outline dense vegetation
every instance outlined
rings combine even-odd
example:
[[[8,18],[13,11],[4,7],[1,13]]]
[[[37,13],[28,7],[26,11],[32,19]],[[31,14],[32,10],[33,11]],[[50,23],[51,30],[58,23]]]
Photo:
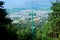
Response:
[[[18,39],[18,35],[16,33],[16,28],[12,26],[14,25],[10,24],[12,23],[12,20],[9,18],[5,16],[8,14],[6,10],[7,9],[3,9],[5,8],[1,5],[4,5],[4,2],[2,1],[0,1],[0,40],[17,40]]]
[[[2,1],[0,1],[0,40],[32,40],[32,35],[30,25],[28,23],[26,24],[21,23],[23,24],[19,24],[19,28],[18,26],[17,28],[18,25],[16,24],[12,24],[13,19],[12,21],[11,19],[7,17],[8,13],[6,10],[5,8],[4,10],[3,4],[4,6],[4,2]],[[48,19],[46,23],[45,20],[43,24],[45,25],[42,26],[42,28],[39,24],[37,25],[41,27],[37,27],[36,28],[35,32],[35,36],[34,40],[60,40],[60,1],[58,0],[57,1],[53,3],[52,1],[52,4],[51,9],[53,12],[49,14],[48,15]],[[24,25],[24,27],[20,27],[23,26]],[[28,28],[28,26],[29,26],[29,27]]]
[[[44,24],[44,26],[40,29],[40,32],[38,28],[37,34],[36,35],[37,35],[37,40],[39,39],[40,40],[41,39],[41,40],[60,40],[60,1],[58,0],[55,2],[54,3],[52,2],[52,6],[51,8],[53,12],[49,14],[48,13],[49,17],[48,17],[48,21]],[[39,36],[40,35],[40,36]],[[39,37],[39,38],[38,37]],[[42,39],[41,38],[42,38]]]

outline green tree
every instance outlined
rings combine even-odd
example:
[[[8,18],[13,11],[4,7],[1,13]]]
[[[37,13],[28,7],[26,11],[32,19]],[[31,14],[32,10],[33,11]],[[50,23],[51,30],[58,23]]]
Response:
[[[12,20],[9,18],[5,16],[9,14],[7,12],[6,10],[5,8],[4,10],[3,4],[4,6],[4,2],[2,1],[0,1],[0,40],[17,40],[17,35],[15,29],[13,29],[12,25],[11,27]]]
[[[37,33],[36,36],[37,34],[37,39],[39,40],[60,40],[59,37],[60,39],[60,0],[56,0],[56,2],[52,2],[51,10],[53,11],[53,12],[49,14],[48,20],[40,30],[38,28]],[[41,39],[41,38],[42,38],[43,39]]]
[[[53,3],[52,1],[52,7],[51,8],[53,12],[50,14],[49,15],[49,22],[51,23],[50,27],[52,27],[52,30],[49,35],[54,35],[50,37],[57,37],[58,37],[60,32],[60,1],[59,0],[55,0],[57,1]],[[52,33],[52,31],[53,31],[53,32]],[[55,36],[55,35],[56,35],[57,36]]]

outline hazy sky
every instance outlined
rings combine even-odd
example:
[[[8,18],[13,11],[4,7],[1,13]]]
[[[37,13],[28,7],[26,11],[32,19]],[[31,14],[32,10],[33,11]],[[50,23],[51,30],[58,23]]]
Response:
[[[49,8],[51,5],[50,1],[51,2],[56,0],[0,0],[5,2],[5,8]]]

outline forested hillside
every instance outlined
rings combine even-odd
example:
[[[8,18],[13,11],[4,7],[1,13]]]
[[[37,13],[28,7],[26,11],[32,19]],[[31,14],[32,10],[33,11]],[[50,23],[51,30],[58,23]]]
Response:
[[[12,19],[8,16],[9,14],[6,9],[5,9],[3,5],[4,5],[5,2],[1,1],[0,2],[0,40],[56,40],[60,40],[60,1],[58,0],[55,1],[57,2],[51,2],[52,6],[51,7],[52,12],[48,13],[48,16],[43,16],[45,17],[41,16],[37,17],[39,18],[35,17],[33,21],[34,21],[35,30],[34,31],[34,36],[32,35],[32,31],[31,24],[32,26],[31,22],[32,24],[31,18],[29,18],[29,17],[24,20],[21,20],[18,18],[15,19],[19,22],[13,22],[16,20],[12,18]],[[21,19],[22,19],[22,18],[21,17]],[[32,39],[32,38],[33,38],[34,39]]]

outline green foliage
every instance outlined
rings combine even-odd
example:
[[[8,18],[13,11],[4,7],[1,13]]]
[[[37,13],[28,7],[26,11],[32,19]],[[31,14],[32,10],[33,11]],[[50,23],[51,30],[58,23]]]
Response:
[[[18,40],[18,34],[16,32],[16,28],[15,27],[11,25],[12,20],[11,19],[6,17],[7,13],[8,14],[6,10],[7,9],[4,9],[2,5],[5,3],[2,1],[0,1],[0,8],[1,6],[0,11],[0,40]]]
[[[50,14],[49,15],[48,20],[41,29],[38,28],[36,32],[36,39],[39,40],[60,40],[60,1],[58,2],[59,1],[52,3],[52,7],[51,8],[53,12]]]
[[[37,28],[36,35],[36,39],[39,40],[48,40],[47,34],[48,34],[50,30],[51,32],[51,26],[50,28],[51,23],[47,22],[48,23],[45,23],[43,27],[40,29],[41,28]]]
[[[49,21],[51,22],[51,26],[53,29],[59,27],[60,29],[59,25],[60,27],[60,22],[59,24],[60,20],[60,0],[58,3],[58,1],[54,3],[53,3],[51,8],[53,11],[54,12],[49,15]]]
[[[18,27],[16,25],[11,24],[12,23],[12,20],[10,18],[6,17],[7,14],[8,14],[7,12],[6,9],[3,9],[3,6],[2,5],[4,4],[4,2],[0,1],[0,6],[1,8],[0,8],[0,35],[1,37],[0,37],[1,39],[0,40],[31,40],[32,39],[32,32],[31,32],[31,29],[28,21],[27,24],[20,24],[20,26]],[[34,38],[35,40],[59,40],[60,39],[60,2],[57,1],[58,2],[52,3],[52,7],[51,8],[53,12],[51,14],[49,14],[49,18],[48,21],[44,25],[43,27],[40,28],[40,27],[37,27],[35,31],[36,31],[36,34],[35,33],[36,37]],[[52,36],[52,34],[54,35]],[[24,22],[22,21],[22,22]],[[40,26],[40,24],[39,25]],[[42,25],[42,24],[41,24]],[[24,26],[24,27],[23,26]],[[20,27],[21,27],[21,28]],[[23,28],[22,27],[23,27]],[[56,35],[56,36],[55,36]]]
[[[19,40],[31,40],[31,32],[30,28],[26,28],[28,27],[21,29],[20,28],[17,32],[19,37]]]

